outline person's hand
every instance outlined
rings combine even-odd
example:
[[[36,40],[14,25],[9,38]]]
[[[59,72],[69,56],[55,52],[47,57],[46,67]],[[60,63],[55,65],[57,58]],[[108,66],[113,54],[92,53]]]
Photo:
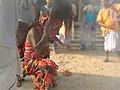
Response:
[[[116,31],[120,31],[120,27],[116,27]]]
[[[120,27],[114,26],[113,29],[114,30],[116,31],[120,31]]]
[[[114,26],[105,26],[109,29],[116,30],[116,27]]]
[[[31,28],[39,24],[39,22],[38,21],[34,21],[28,24],[29,28]]]

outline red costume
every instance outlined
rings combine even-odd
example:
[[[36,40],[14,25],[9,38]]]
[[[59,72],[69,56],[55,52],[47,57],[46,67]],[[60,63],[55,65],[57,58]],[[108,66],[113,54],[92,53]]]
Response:
[[[44,58],[46,59],[42,59],[40,55],[36,52],[35,51],[32,45],[33,44],[27,43],[25,43],[25,50],[24,57],[21,61],[24,69],[25,74],[28,75],[32,75],[32,78],[35,86],[40,90],[43,90],[40,88],[46,88],[46,90],[48,89],[47,87],[53,84],[55,84],[55,82],[54,77],[58,75],[57,74],[58,67],[55,62],[47,58],[48,59]],[[44,54],[49,55],[49,51],[46,49],[45,51],[47,52]]]
[[[57,74],[58,67],[55,62],[49,59],[48,60],[50,53],[49,46],[48,42],[52,40],[53,41],[57,41],[61,44],[62,44],[59,39],[57,39],[55,35],[59,34],[59,30],[62,25],[62,20],[63,19],[59,20],[52,19],[50,22],[51,26],[52,24],[52,29],[50,29],[50,31],[48,32],[50,32],[48,37],[49,37],[47,42],[43,43],[44,45],[43,49],[42,54],[44,54],[44,57],[37,53],[31,43],[27,42],[25,42],[24,58],[22,59],[21,60],[24,70],[25,74],[28,75],[32,75],[32,77],[35,87],[36,87],[40,90],[42,90],[43,87],[46,90],[53,84],[55,84],[55,82],[54,77],[58,75]],[[35,26],[37,27],[32,27],[39,31],[40,36],[41,38],[44,33],[43,32],[43,28],[41,28],[43,24],[40,21],[40,25]]]
[[[57,74],[58,67],[55,62],[49,59],[50,52],[49,49],[49,42],[53,42],[56,41],[61,44],[63,45],[63,43],[55,36],[59,34],[59,29],[61,28],[63,21],[63,20],[67,22],[69,19],[68,20],[69,13],[62,11],[63,9],[61,9],[53,7],[50,15],[46,15],[41,18],[38,25],[34,27],[33,26],[34,30],[38,30],[40,35],[41,39],[35,46],[36,48],[39,44],[39,52],[41,49],[41,52],[39,53],[35,51],[35,49],[30,42],[26,42],[25,44],[25,48],[24,57],[21,61],[24,69],[24,72],[28,75],[32,75],[32,77],[35,87],[36,87],[40,90],[48,90],[50,86],[54,84],[55,82],[54,77],[58,75]],[[61,8],[66,8],[66,11],[68,11],[66,6],[63,1],[67,1],[66,0],[60,1],[62,0],[55,0],[54,3],[59,5],[56,5],[60,7],[61,7],[62,4],[64,6]],[[59,3],[57,2],[62,2],[61,5],[57,4]],[[44,57],[42,56],[43,54],[44,56]],[[68,4],[67,2],[66,4]],[[54,4],[53,5],[54,7]]]

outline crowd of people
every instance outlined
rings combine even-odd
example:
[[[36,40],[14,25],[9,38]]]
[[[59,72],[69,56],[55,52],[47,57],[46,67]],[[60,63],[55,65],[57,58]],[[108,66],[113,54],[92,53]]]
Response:
[[[50,59],[50,52],[49,43],[57,44],[61,44],[64,47],[70,48],[70,45],[71,39],[74,39],[74,19],[77,14],[77,9],[75,5],[69,0],[13,0],[0,0],[0,12],[1,10],[0,17],[0,60],[0,86],[1,90],[16,90],[16,86],[20,87],[21,85],[21,80],[23,80],[27,75],[31,76],[35,87],[32,89],[37,90],[49,90],[49,89],[57,86],[56,81],[55,83],[55,78],[57,75],[57,71],[59,67],[54,61]],[[101,26],[102,34],[105,40],[104,43],[104,49],[106,53],[106,57],[105,62],[109,62],[109,52],[111,51],[115,51],[120,59],[120,8],[120,4],[115,4],[114,0],[101,0],[102,7],[99,7],[91,2],[91,1],[83,7],[82,13],[86,16],[84,18],[83,31],[81,35],[81,40],[80,44],[83,50],[86,49],[94,49],[95,47],[96,41],[95,43],[96,37],[96,29],[97,23]],[[67,70],[61,73],[66,76],[70,76],[71,74],[72,73]],[[17,79],[16,81],[16,77],[17,75]],[[4,56],[7,55],[7,57]]]

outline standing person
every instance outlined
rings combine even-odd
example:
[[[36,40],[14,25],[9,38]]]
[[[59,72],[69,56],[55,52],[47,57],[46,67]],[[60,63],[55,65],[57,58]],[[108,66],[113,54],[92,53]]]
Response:
[[[74,29],[75,31],[74,26],[75,18],[77,14],[77,8],[76,4],[72,3],[72,28],[71,26],[72,30],[71,31],[72,35],[71,33],[72,37],[71,35],[73,41],[74,39]]]
[[[18,89],[16,87],[16,74],[17,70],[16,72],[17,67],[16,65],[17,53],[16,38],[17,22],[17,14],[18,10],[17,12],[18,6],[18,0],[0,0],[0,89],[3,90],[14,90]]]
[[[20,57],[21,59],[24,55],[24,44],[26,37],[27,34],[29,29],[34,22],[35,25],[34,21],[35,21],[37,17],[35,16],[37,16],[36,13],[38,2],[37,0],[20,0],[22,1],[18,4],[20,4],[19,13],[18,27],[17,31],[17,35],[18,49]]]
[[[52,9],[52,1],[54,0],[45,0],[46,2],[46,4],[44,6],[47,11],[47,13],[43,10],[43,11],[40,12],[40,19],[39,17],[40,22],[44,25],[45,23],[48,19],[48,15],[45,14],[49,14],[50,14]],[[55,41],[54,43],[50,43],[52,46],[53,52],[56,53],[57,51],[57,43]]]
[[[81,44],[82,49],[95,49],[96,34],[96,18],[98,10],[98,8],[96,8],[96,4],[95,6],[91,1],[89,4],[85,5],[83,9],[83,13],[85,14],[83,26],[83,33],[82,31],[80,46]]]
[[[57,36],[63,43],[66,48],[69,49],[70,49],[71,38],[72,39],[74,40],[74,19],[77,14],[77,8],[75,4],[73,3],[71,3],[71,8],[72,10],[70,14],[71,14],[71,18],[72,22],[70,29],[69,27],[69,32],[65,32],[66,27],[65,29],[65,25],[64,21],[63,24],[61,28],[60,29],[59,36]],[[66,33],[67,33],[67,34],[66,35]]]
[[[104,38],[105,39],[104,44],[104,49],[106,53],[106,57],[105,62],[108,62],[109,61],[109,57],[107,56],[109,56],[109,52],[112,51],[118,52],[117,53],[120,58],[120,31],[119,27],[116,26],[116,22],[112,19],[114,19],[113,14],[113,10],[110,8],[114,8],[115,11],[116,9],[117,13],[120,9],[120,4],[115,4],[109,3],[112,1],[108,0],[101,0],[101,3],[103,8],[99,11],[97,19],[98,24],[101,26],[102,34],[102,35]]]
[[[70,29],[69,27],[70,31],[69,30],[68,34],[67,36],[65,32],[64,30],[65,35],[64,33],[65,38],[64,43],[67,48],[67,49],[71,49],[70,48],[71,39],[74,39],[74,21],[75,17],[77,14],[77,8],[75,4],[73,3],[71,3],[72,10],[71,14],[72,18],[71,16],[72,23]],[[64,29],[65,29],[64,25],[63,24]],[[61,31],[62,31],[62,30],[61,29]]]
[[[48,15],[47,14],[50,14],[50,13],[52,9],[52,5],[51,7],[52,0],[46,0],[46,5],[45,3],[44,7],[47,11],[48,12],[46,13],[46,11],[42,10],[41,12],[40,10],[40,14],[39,21],[42,22],[40,23],[44,25],[45,23],[48,19]]]
[[[18,23],[17,36],[17,40],[18,50],[20,58],[24,57],[24,44],[26,37],[27,34],[29,30],[33,25],[38,24],[36,23],[37,17],[36,13],[37,15],[38,5],[38,0],[20,0],[19,3],[20,7],[19,8],[18,14],[19,13]],[[20,72],[18,72],[17,77],[18,77],[18,81],[17,86],[20,87],[21,85],[21,81],[22,77],[21,79],[22,75],[21,76]],[[19,71],[21,70],[20,67],[21,69],[20,65],[19,66],[18,69]],[[19,63],[18,63],[18,64],[21,64]]]

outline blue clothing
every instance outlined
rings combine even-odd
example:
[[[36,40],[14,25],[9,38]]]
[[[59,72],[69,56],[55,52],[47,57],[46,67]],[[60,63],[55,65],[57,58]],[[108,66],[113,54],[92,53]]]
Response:
[[[85,49],[91,49],[89,48],[93,49],[95,47],[96,41],[95,43],[96,39],[96,24],[97,12],[99,9],[99,7],[91,4],[89,4],[85,6],[83,10],[85,13],[85,21],[83,29],[83,33],[82,31],[80,38],[81,38],[80,46]]]
[[[89,4],[85,6],[83,10],[84,11],[86,12],[85,17],[85,23],[87,23],[91,22],[95,24],[96,24],[96,17],[97,17],[96,13],[93,12],[93,10],[94,8],[97,12],[99,9],[99,7],[91,4]]]

